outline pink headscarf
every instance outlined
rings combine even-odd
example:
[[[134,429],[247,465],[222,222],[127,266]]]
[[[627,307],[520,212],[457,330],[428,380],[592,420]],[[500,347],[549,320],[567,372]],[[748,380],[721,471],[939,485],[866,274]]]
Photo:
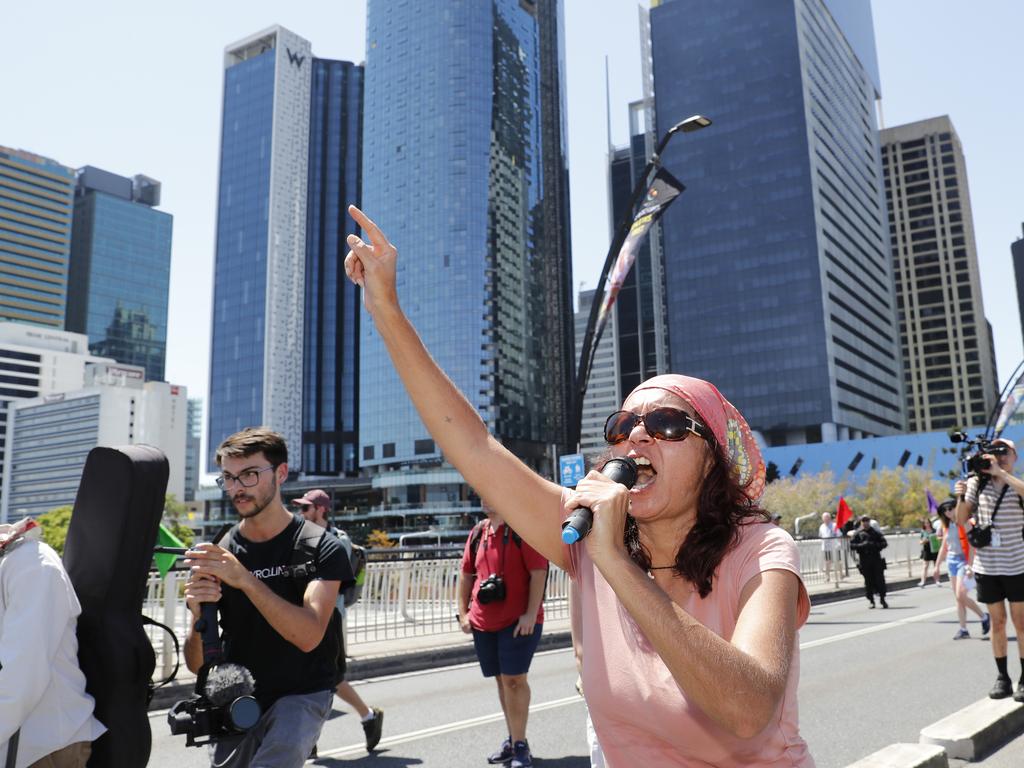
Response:
[[[765,467],[760,450],[745,419],[735,407],[710,383],[701,379],[675,374],[667,374],[653,377],[639,385],[631,394],[644,390],[659,389],[675,394],[692,407],[700,419],[713,433],[727,460],[735,473],[745,495],[753,502],[761,497],[765,483]]]

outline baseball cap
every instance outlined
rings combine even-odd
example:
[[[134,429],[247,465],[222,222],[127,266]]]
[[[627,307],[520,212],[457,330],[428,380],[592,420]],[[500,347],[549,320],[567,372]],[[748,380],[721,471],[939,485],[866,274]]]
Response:
[[[330,508],[331,502],[329,495],[323,489],[314,489],[309,491],[303,496],[294,500],[294,504],[301,506],[312,505]]]

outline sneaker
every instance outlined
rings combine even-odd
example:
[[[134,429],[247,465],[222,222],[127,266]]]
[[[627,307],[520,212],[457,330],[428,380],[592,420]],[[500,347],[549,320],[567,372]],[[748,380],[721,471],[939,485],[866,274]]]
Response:
[[[953,640],[969,639],[970,637],[969,631],[965,628],[961,627],[954,636]]]
[[[1000,675],[989,693],[989,698],[996,699],[1001,699],[1009,697],[1013,694],[1013,690],[1010,678]]]
[[[488,764],[502,764],[510,762],[514,755],[513,746],[510,737],[503,741],[499,750],[491,754],[487,759]]]
[[[982,634],[985,635],[990,631],[991,623],[991,619],[990,614],[986,612],[984,616],[981,620]]]
[[[516,741],[513,746],[513,750],[514,754],[510,764],[510,768],[529,768],[533,766],[532,757],[527,741]]]
[[[1014,702],[1024,703],[1024,680],[1019,682],[1013,697]]]
[[[363,721],[362,724],[366,739],[366,745],[367,751],[373,751],[381,739],[383,719],[383,712],[380,708],[372,707],[371,710],[373,717],[369,720]]]

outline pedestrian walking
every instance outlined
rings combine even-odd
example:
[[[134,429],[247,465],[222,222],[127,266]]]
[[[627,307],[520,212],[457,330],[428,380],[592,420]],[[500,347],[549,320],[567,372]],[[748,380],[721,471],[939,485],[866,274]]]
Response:
[[[967,583],[973,576],[972,566],[975,552],[969,545],[964,527],[950,519],[950,514],[955,514],[955,501],[949,500],[944,502],[937,507],[937,514],[942,537],[942,543],[938,554],[939,563],[944,555],[951,587],[954,594],[958,612],[959,628],[953,639],[958,640],[971,638],[966,624],[967,610],[971,610],[979,617],[983,635],[988,634],[991,624],[988,613],[983,612],[969,595]]]
[[[883,610],[889,607],[886,601],[885,561],[880,552],[887,547],[887,542],[881,532],[874,527],[871,518],[867,515],[860,517],[860,527],[853,535],[850,546],[858,558],[858,569],[864,578],[865,592],[870,608],[876,608],[874,594],[878,595]]]
[[[359,716],[364,733],[367,751],[373,751],[381,739],[384,713],[380,707],[369,707],[351,684],[345,679],[347,663],[344,631],[346,616],[345,590],[341,590],[336,601],[336,609],[339,614],[342,630],[340,636],[338,660],[338,683],[335,689],[335,695],[354,709]],[[351,563],[353,546],[350,538],[346,532],[337,528],[330,522],[331,500],[329,494],[322,489],[314,489],[292,502],[306,520],[326,529],[328,533],[338,539]],[[311,757],[316,757],[315,747]]]
[[[936,586],[941,586],[938,554],[941,546],[941,539],[930,518],[926,515],[920,522],[918,531],[919,535],[920,551],[919,558],[922,562],[922,569],[918,587],[925,588],[930,570]]]

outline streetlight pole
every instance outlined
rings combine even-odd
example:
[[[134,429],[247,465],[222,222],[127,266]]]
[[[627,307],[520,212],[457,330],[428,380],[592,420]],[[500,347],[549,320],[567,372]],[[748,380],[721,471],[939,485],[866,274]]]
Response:
[[[608,251],[593,299],[582,346],[581,357],[577,374],[577,385],[573,431],[569,442],[579,447],[582,425],[583,402],[589,380],[593,359],[593,351],[600,339],[600,333],[596,327],[597,321],[604,296],[607,279],[632,225],[636,208],[648,188],[652,172],[661,166],[661,156],[672,137],[678,133],[691,133],[711,125],[712,120],[701,115],[693,115],[671,127],[660,139],[651,157],[638,178],[633,190],[631,199],[624,212]]]

